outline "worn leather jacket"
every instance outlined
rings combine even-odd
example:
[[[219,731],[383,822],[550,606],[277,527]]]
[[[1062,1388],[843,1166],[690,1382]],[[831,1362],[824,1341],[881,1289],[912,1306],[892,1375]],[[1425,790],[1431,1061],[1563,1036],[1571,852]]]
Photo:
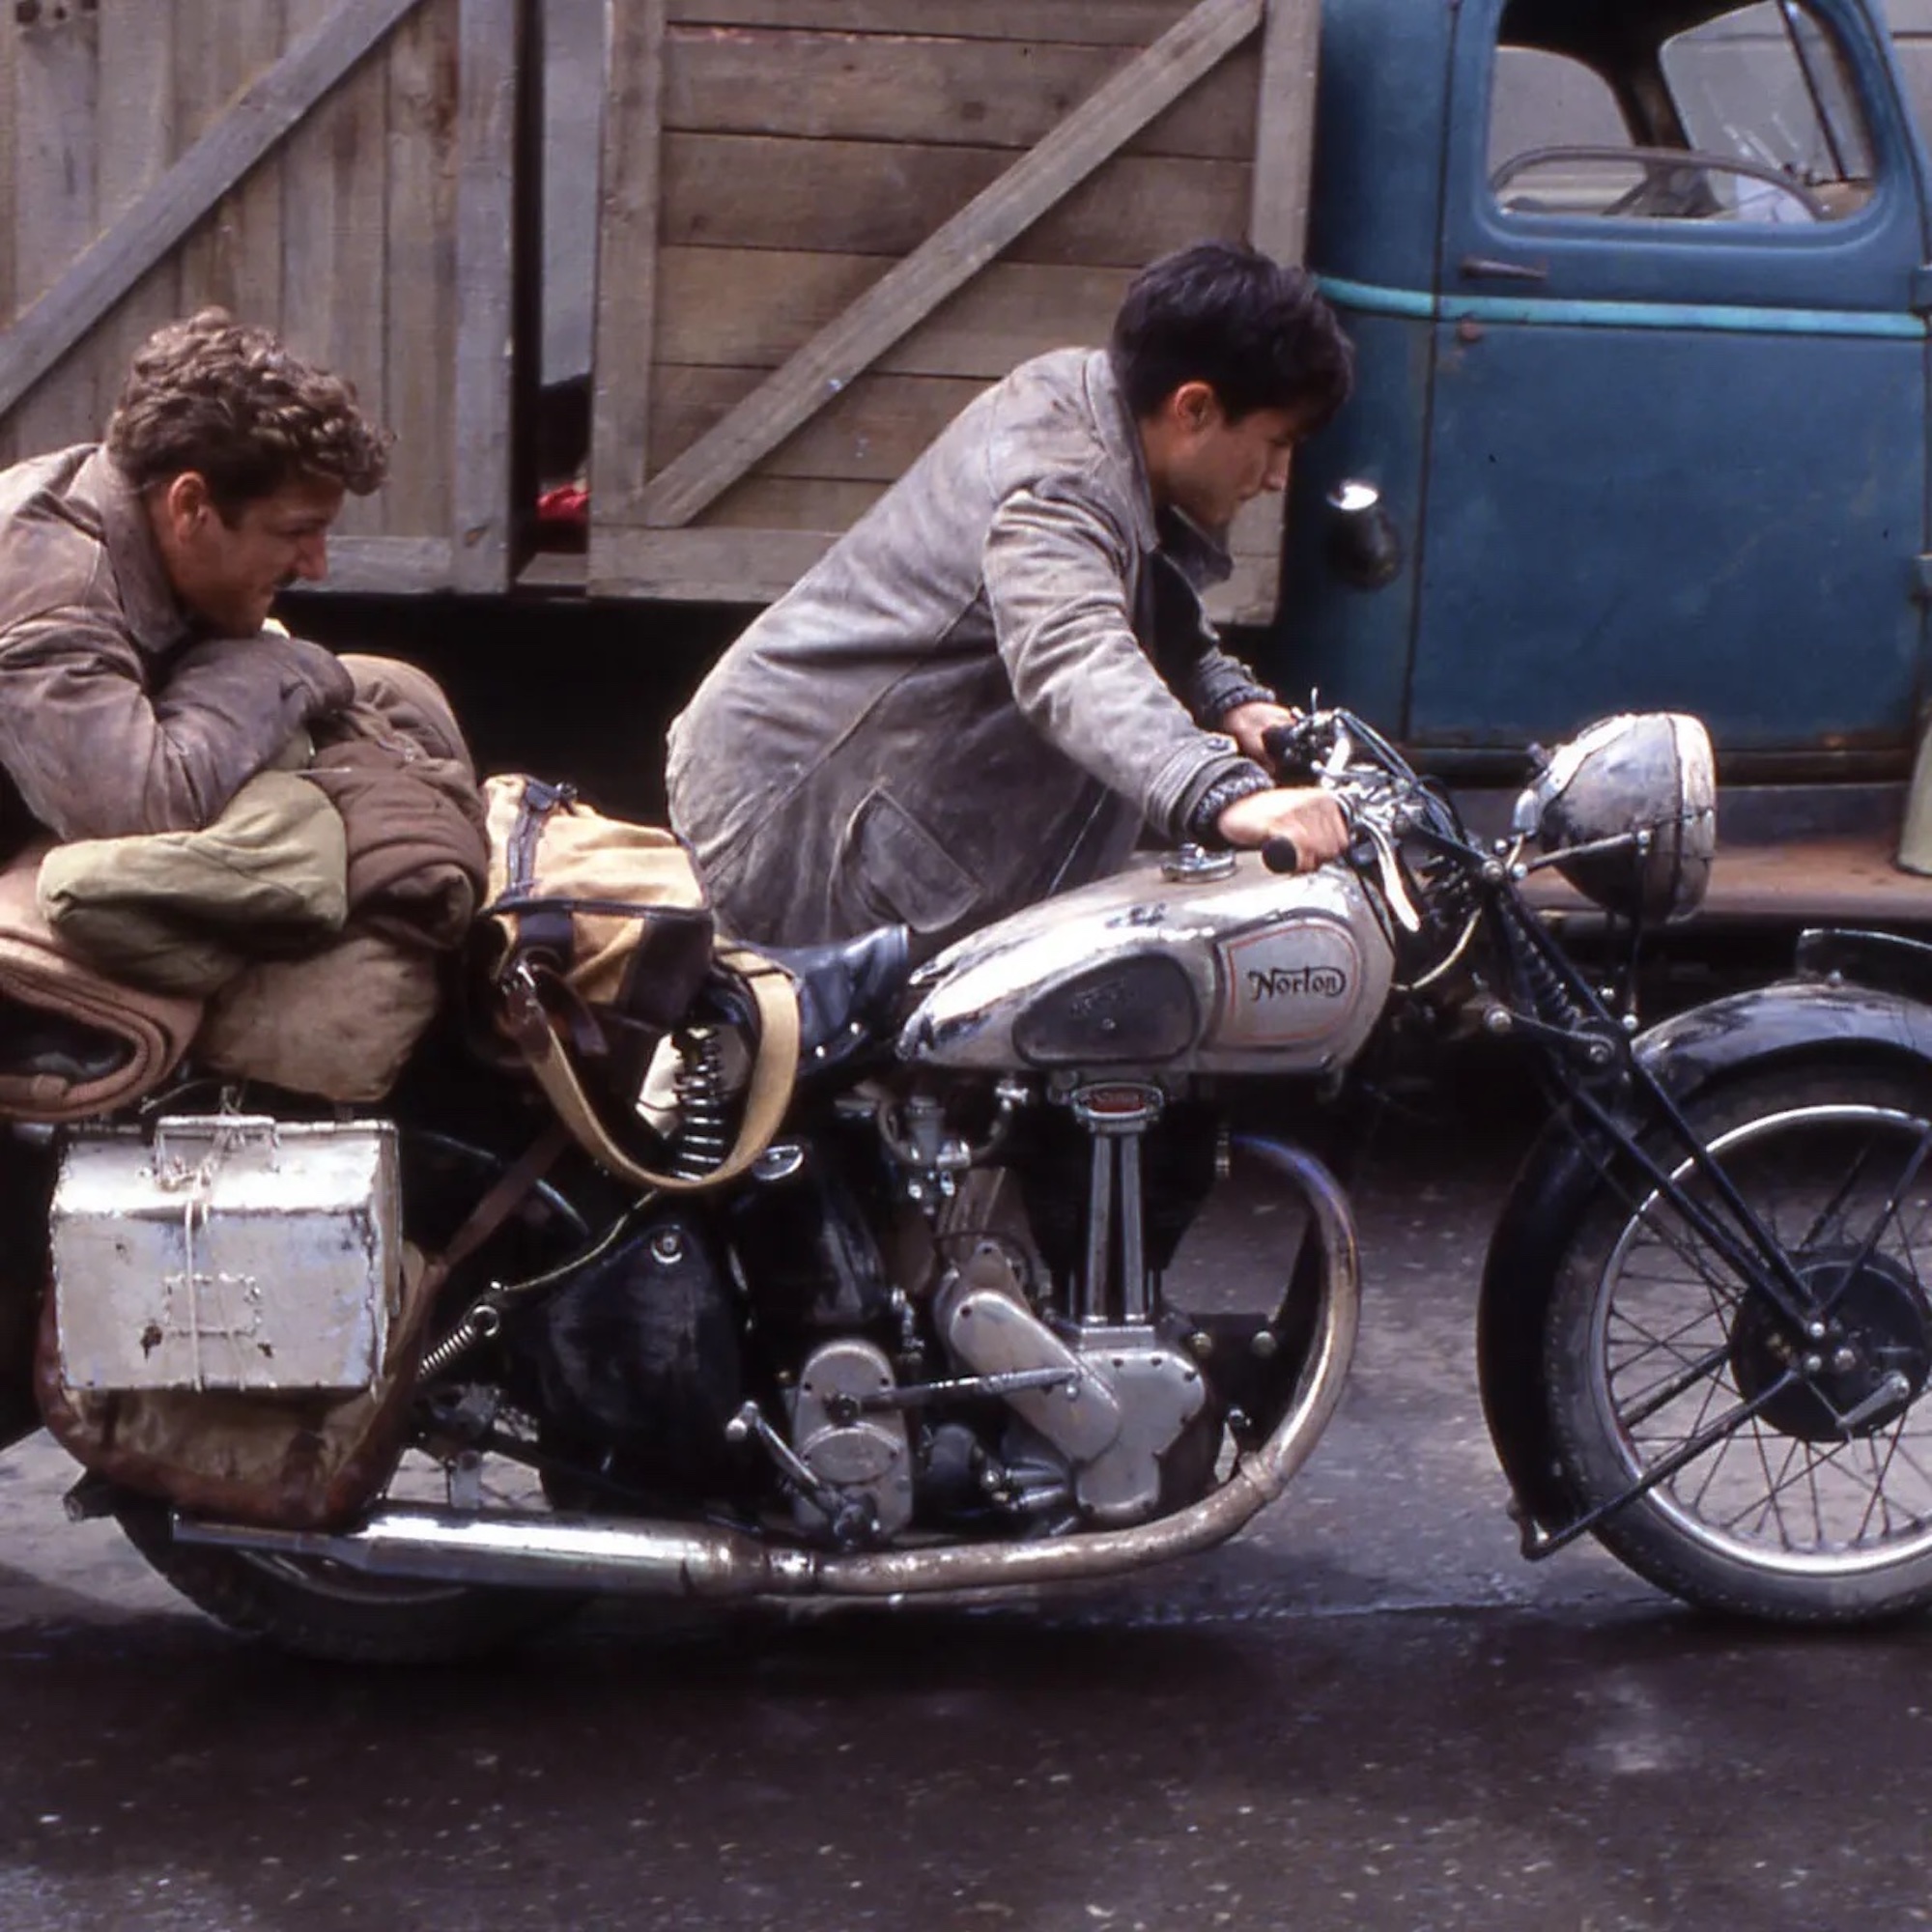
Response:
[[[911,925],[923,952],[990,919],[1118,867],[1145,827],[1175,839],[1207,788],[1248,765],[1214,723],[1234,703],[1268,693],[1216,645],[1196,593],[1229,569],[1220,548],[1179,519],[1156,519],[1137,432],[1105,353],[1065,350],[1032,360],[970,404],[875,507],[728,649],[671,728],[668,774],[672,823],[691,847],[727,929],[781,946],[820,943],[897,921]]]
[[[36,823],[63,839],[198,829],[213,819],[246,780],[268,765],[307,722],[346,708],[354,693],[350,676],[323,647],[270,632],[246,639],[200,638],[168,584],[140,499],[103,450],[84,445],[16,464],[0,478],[0,852],[19,846]]]

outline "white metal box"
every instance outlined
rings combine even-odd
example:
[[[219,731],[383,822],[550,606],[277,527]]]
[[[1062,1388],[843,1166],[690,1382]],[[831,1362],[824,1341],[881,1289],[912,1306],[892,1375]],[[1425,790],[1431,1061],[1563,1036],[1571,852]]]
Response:
[[[378,1379],[401,1289],[400,1186],[394,1127],[385,1122],[285,1123],[262,1117],[180,1117],[157,1124],[151,1139],[136,1133],[79,1134],[65,1149],[51,1211],[53,1280],[60,1358],[66,1385],[78,1390],[351,1391],[370,1388]]]

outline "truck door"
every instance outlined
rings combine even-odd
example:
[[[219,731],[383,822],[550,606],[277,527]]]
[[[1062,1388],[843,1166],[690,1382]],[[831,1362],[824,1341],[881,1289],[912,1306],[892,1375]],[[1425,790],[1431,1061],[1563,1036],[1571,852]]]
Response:
[[[1917,145],[1884,40],[1850,0],[1469,0],[1460,12],[1441,234],[1422,568],[1407,728],[1416,743],[1442,747],[1518,744],[1618,708],[1683,707],[1706,718],[1737,777],[1755,753],[1896,753],[1911,740],[1920,679],[1926,527],[1926,232]]]

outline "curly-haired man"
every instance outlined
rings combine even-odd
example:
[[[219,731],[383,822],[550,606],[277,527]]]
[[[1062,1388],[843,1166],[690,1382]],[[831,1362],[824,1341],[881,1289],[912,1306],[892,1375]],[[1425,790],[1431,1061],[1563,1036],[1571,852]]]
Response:
[[[0,473],[0,852],[19,844],[36,823],[63,839],[201,828],[214,818],[245,781],[282,755],[304,727],[351,703],[351,676],[326,649],[263,628],[279,589],[325,574],[327,534],[348,493],[369,494],[385,478],[387,437],[361,414],[350,384],[293,355],[273,334],[211,309],[159,329],[136,354],[103,441],[27,460]]]

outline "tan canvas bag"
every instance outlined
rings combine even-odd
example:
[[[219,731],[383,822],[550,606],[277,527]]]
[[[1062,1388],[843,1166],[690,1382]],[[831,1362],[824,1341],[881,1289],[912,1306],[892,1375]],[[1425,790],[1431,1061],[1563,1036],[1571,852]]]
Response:
[[[517,1046],[558,1116],[589,1152],[611,1173],[639,1187],[683,1192],[716,1185],[744,1172],[770,1143],[783,1118],[796,1079],[800,1033],[796,991],[787,974],[746,948],[719,944],[702,886],[682,844],[668,831],[608,818],[581,803],[572,789],[516,774],[486,781],[492,872],[481,941],[498,1025]],[[757,1009],[759,1036],[738,1140],[724,1162],[698,1181],[662,1174],[642,1165],[623,1143],[651,1055],[664,1037],[683,1022],[715,965],[740,979]]]

